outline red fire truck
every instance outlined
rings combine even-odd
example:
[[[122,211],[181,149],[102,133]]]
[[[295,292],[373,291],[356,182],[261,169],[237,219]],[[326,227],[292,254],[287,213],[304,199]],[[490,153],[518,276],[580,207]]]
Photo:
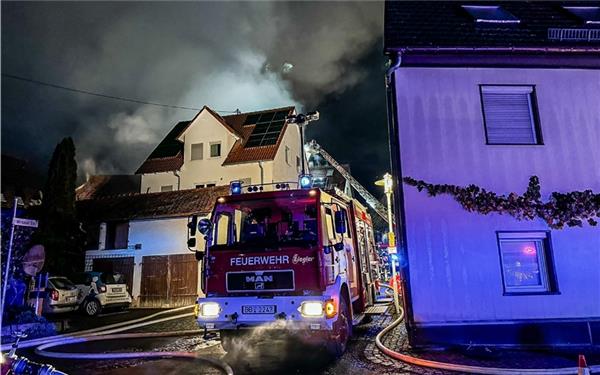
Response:
[[[363,319],[367,309],[375,300],[375,271],[371,269],[377,262],[370,216],[360,203],[338,192],[326,192],[316,188],[290,189],[288,184],[273,184],[273,191],[263,191],[262,187],[242,188],[240,184],[232,183],[231,195],[218,198],[210,219],[190,219],[191,233],[197,228],[206,236],[206,249],[197,253],[197,258],[202,260],[202,289],[205,295],[197,300],[196,311],[198,324],[205,329],[219,329],[224,350],[229,350],[234,339],[257,327],[283,328],[315,344],[324,345],[332,355],[339,356],[344,352],[353,327]]]

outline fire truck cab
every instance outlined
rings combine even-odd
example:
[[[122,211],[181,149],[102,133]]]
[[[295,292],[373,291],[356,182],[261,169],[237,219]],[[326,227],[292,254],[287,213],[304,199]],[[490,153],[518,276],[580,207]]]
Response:
[[[289,189],[289,184],[278,184],[278,190],[264,192],[252,187],[248,189],[251,193],[241,193],[241,189],[231,189],[235,194],[218,198],[210,220],[205,218],[198,223],[199,231],[206,236],[206,249],[197,253],[197,257],[204,260],[202,270],[202,289],[205,295],[197,300],[196,311],[198,324],[203,328],[220,330],[223,347],[228,351],[230,341],[247,331],[259,326],[286,330],[326,347],[331,354],[338,356],[344,352],[354,324],[358,324],[364,316],[365,311],[375,300],[375,274],[371,268],[376,256],[371,219],[366,210],[359,202],[340,193],[326,192],[319,189]]]

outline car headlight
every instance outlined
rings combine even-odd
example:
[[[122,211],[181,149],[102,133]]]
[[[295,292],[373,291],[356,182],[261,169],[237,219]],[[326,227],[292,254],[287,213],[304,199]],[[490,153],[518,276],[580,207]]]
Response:
[[[302,316],[307,317],[319,317],[323,316],[323,303],[320,301],[306,301],[301,304],[300,308],[300,312]]]
[[[214,302],[207,302],[199,304],[199,316],[204,317],[214,317],[218,316],[220,311],[220,307],[218,303]]]

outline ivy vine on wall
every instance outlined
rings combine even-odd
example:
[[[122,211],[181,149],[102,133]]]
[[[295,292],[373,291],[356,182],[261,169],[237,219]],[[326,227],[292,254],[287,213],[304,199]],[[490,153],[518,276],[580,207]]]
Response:
[[[407,177],[403,178],[404,183],[417,188],[418,192],[424,190],[432,197],[442,194],[451,195],[466,211],[484,214],[495,213],[511,215],[519,220],[532,220],[536,218],[542,218],[552,229],[560,229],[566,226],[570,227],[581,226],[586,222],[594,227],[598,224],[597,220],[600,216],[600,194],[595,194],[592,190],[576,191],[566,193],[552,192],[547,202],[541,199],[539,178],[531,175],[526,191],[521,195],[514,193],[506,195],[499,195],[472,184],[465,187],[447,184],[433,184]]]

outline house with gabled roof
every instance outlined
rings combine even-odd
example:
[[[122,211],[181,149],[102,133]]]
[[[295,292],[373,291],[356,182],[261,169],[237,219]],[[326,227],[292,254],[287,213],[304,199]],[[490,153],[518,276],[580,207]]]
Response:
[[[149,307],[177,306],[192,303],[201,292],[199,286],[201,264],[187,246],[188,217],[193,214],[208,218],[218,197],[228,194],[230,181],[241,180],[246,184],[268,184],[274,182],[296,182],[300,171],[302,152],[298,125],[286,123],[286,117],[295,113],[294,106],[222,116],[206,106],[191,120],[177,123],[167,134],[137,170],[135,176],[93,176],[77,190],[77,209],[88,235],[85,270],[121,272],[128,282],[135,305]]]
[[[412,346],[494,345],[524,347],[528,346],[600,345],[600,230],[597,224],[600,192],[600,2],[522,1],[402,1],[385,3],[384,49],[391,62],[387,77],[388,119],[396,214],[398,251],[408,338]]]
[[[133,193],[113,195],[102,195],[102,185],[97,193],[92,192],[93,187],[86,188],[86,194],[78,196],[77,211],[87,236],[85,262],[85,271],[119,272],[124,275],[134,302],[134,306],[151,307],[168,307],[192,304],[200,293],[200,276],[201,264],[187,246],[188,216],[209,217],[217,198],[229,194],[229,186],[188,189],[177,191],[149,193]]]
[[[206,106],[192,120],[180,122],[174,126],[137,170],[136,174],[141,175],[141,192],[145,193],[227,185],[233,180],[241,180],[248,184],[297,181],[303,155],[300,144],[300,134],[298,125],[286,123],[286,117],[295,113],[294,106],[222,116]]]

